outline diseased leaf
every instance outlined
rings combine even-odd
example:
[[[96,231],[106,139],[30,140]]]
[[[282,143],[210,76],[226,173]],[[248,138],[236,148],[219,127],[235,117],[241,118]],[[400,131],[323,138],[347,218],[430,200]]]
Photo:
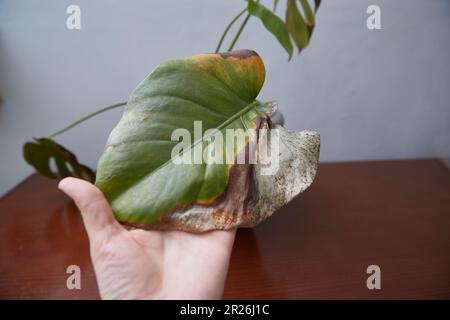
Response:
[[[218,229],[228,229],[240,227],[252,227],[267,219],[280,208],[306,189],[311,185],[317,172],[320,144],[320,137],[318,133],[309,131],[294,132],[287,130],[276,124],[271,130],[277,130],[279,139],[271,139],[269,135],[262,135],[258,140],[256,148],[260,153],[270,144],[276,144],[279,151],[279,156],[277,160],[280,168],[271,175],[261,174],[266,168],[259,162],[253,165],[239,165],[235,167],[239,173],[231,176],[226,192],[216,203],[207,206],[197,204],[172,211],[166,215],[158,224],[150,227],[160,229],[179,229],[187,231],[203,232]],[[271,154],[263,158],[264,162],[271,163],[275,155]]]
[[[288,3],[286,11],[286,25],[288,30],[295,42],[298,49],[300,50],[304,48],[308,45],[309,41],[309,35],[308,28],[296,4],[296,0],[288,0]]]
[[[33,166],[39,173],[45,176],[53,178],[63,178],[71,176],[94,182],[95,178],[94,172],[86,166],[79,163],[75,155],[65,148],[49,138],[39,138],[32,142],[25,143],[23,147],[23,155],[26,162]],[[54,171],[50,163],[54,161],[56,171]]]
[[[155,69],[133,92],[126,107],[122,118],[109,137],[105,150],[99,161],[96,184],[104,193],[117,217],[120,221],[136,224],[150,224],[158,221],[169,211],[194,204],[211,204],[224,193],[227,186],[231,169],[228,164],[174,164],[171,160],[172,149],[179,142],[170,140],[174,129],[186,128],[195,141],[194,122],[201,119],[203,130],[211,129],[224,130],[228,128],[255,128],[259,124],[258,119],[268,110],[269,106],[254,101],[264,83],[265,72],[262,60],[254,51],[243,50],[218,54],[203,54],[165,62]],[[235,155],[242,150],[233,150]]]
[[[199,232],[217,229],[228,229],[240,226],[253,226],[270,216],[276,210],[310,185],[316,172],[319,152],[319,136],[312,132],[289,132],[279,127],[280,139],[260,133],[248,137],[243,145],[230,145],[226,130],[231,129],[244,131],[249,128],[272,130],[270,118],[276,107],[274,103],[261,103],[255,100],[264,82],[265,73],[262,59],[254,52],[247,49],[217,54],[202,54],[165,62],[156,68],[133,92],[118,124],[111,133],[98,165],[96,184],[103,192],[118,220],[129,226],[147,229],[173,229]],[[205,150],[211,135],[206,132],[220,133],[225,141],[218,154],[231,155],[232,160],[243,154],[247,160],[251,155],[258,154],[266,160],[275,157],[280,169],[271,175],[260,174],[263,169],[260,164],[228,162],[223,163],[212,163],[200,158],[200,162],[175,163],[172,153],[180,141],[171,139],[174,131],[184,129],[190,137],[188,146],[180,154],[194,156],[199,145]],[[276,151],[265,152],[269,145],[279,147],[280,154]],[[199,135],[195,128],[199,120],[203,127]]]
[[[293,47],[289,35],[289,33],[283,20],[281,19],[270,10],[261,4],[258,3],[251,0],[248,0],[248,10],[250,14],[260,19],[268,31],[272,33],[283,47],[289,55],[289,60],[292,56],[293,52]]]

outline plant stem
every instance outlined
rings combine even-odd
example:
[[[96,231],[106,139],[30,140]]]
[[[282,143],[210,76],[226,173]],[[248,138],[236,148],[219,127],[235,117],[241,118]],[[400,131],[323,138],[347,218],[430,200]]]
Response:
[[[233,48],[235,44],[240,36],[248,21],[251,15],[248,13],[241,25],[231,43],[228,49],[228,51],[231,51]],[[260,1],[261,0],[257,0],[256,3],[259,3]],[[248,8],[247,6],[246,11]],[[252,1],[254,0],[249,0]]]
[[[250,17],[250,13],[249,15],[248,13],[244,20],[236,34],[231,43],[228,49],[228,51],[231,51],[233,48],[238,39],[247,23]]]
[[[247,11],[247,7],[246,7],[235,16],[227,26],[222,35],[216,48],[215,53],[217,53],[219,52],[223,42],[228,32],[234,23]]]
[[[48,138],[52,138],[65,132],[76,126],[81,123],[99,114],[112,109],[126,105],[127,102],[121,102],[111,105],[110,105],[85,116],[66,127],[53,133],[48,136]]]
[[[274,0],[273,11],[274,12],[276,12],[279,0]]]

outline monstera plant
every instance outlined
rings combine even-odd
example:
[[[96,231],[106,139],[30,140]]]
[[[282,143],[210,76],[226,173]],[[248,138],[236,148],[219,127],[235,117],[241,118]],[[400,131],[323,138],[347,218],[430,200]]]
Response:
[[[277,9],[279,0],[273,0],[273,12],[263,5],[259,1],[247,0],[247,6],[234,17],[223,32],[216,49],[216,54],[220,51],[223,41],[233,25],[243,16],[246,15],[227,49],[231,51],[236,43],[251,16],[260,19],[264,26],[271,34],[275,36],[278,41],[288,54],[290,60],[293,54],[294,48],[291,38],[299,51],[308,46],[315,24],[315,15],[321,3],[321,0],[314,0],[312,6],[308,0],[287,0],[286,6],[285,19],[284,21],[274,13]]]
[[[276,109],[275,102],[259,102],[256,98],[264,83],[265,71],[262,59],[252,50],[231,51],[251,15],[257,17],[278,40],[291,58],[293,49],[291,39],[300,50],[307,46],[314,26],[314,14],[320,4],[318,0],[314,1],[314,11],[306,0],[298,1],[303,10],[303,17],[295,0],[287,1],[286,22],[257,1],[248,1],[245,9],[232,20],[221,37],[216,52],[220,48],[232,25],[247,13],[227,52],[195,55],[162,63],[135,89],[128,101],[115,104],[99,110],[48,136],[25,144],[23,150],[24,159],[43,175],[57,178],[73,176],[94,182],[102,190],[118,220],[133,227],[202,231],[256,225],[311,184],[316,172],[319,152],[319,136],[312,131],[290,132],[272,123],[271,118]],[[182,129],[195,137],[195,123],[200,121],[203,125],[202,132],[224,133],[228,129],[264,129],[269,132],[277,132],[276,139],[268,134],[257,134],[247,137],[244,144],[229,149],[226,142],[220,152],[235,158],[243,154],[249,157],[256,154],[266,158],[264,164],[276,159],[278,169],[268,175],[262,173],[264,166],[260,163],[173,163],[173,151],[178,142],[173,139],[173,130]],[[51,139],[99,113],[126,105],[121,121],[111,133],[97,167],[97,173],[78,162],[72,153]],[[204,134],[185,147],[181,153],[191,153],[198,145],[208,147],[208,135]],[[268,156],[267,145],[277,151]],[[274,0],[274,11],[278,2]]]

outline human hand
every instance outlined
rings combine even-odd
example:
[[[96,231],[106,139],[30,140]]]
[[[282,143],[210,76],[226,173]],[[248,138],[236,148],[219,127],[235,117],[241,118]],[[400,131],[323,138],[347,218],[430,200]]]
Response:
[[[179,231],[163,231],[127,230],[115,219],[108,203],[99,189],[89,182],[74,178],[65,178],[59,184],[59,188],[72,198],[80,210],[89,239],[91,256],[94,267],[100,294],[103,299],[220,299],[222,295],[235,234],[235,230],[225,231],[214,231],[198,234]]]

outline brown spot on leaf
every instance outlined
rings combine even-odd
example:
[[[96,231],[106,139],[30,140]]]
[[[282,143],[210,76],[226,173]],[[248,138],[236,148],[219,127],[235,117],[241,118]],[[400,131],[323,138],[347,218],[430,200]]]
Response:
[[[254,56],[258,56],[258,55],[255,51],[246,49],[242,50],[238,50],[225,52],[219,53],[220,56],[225,59],[232,58],[237,58],[242,60]]]

